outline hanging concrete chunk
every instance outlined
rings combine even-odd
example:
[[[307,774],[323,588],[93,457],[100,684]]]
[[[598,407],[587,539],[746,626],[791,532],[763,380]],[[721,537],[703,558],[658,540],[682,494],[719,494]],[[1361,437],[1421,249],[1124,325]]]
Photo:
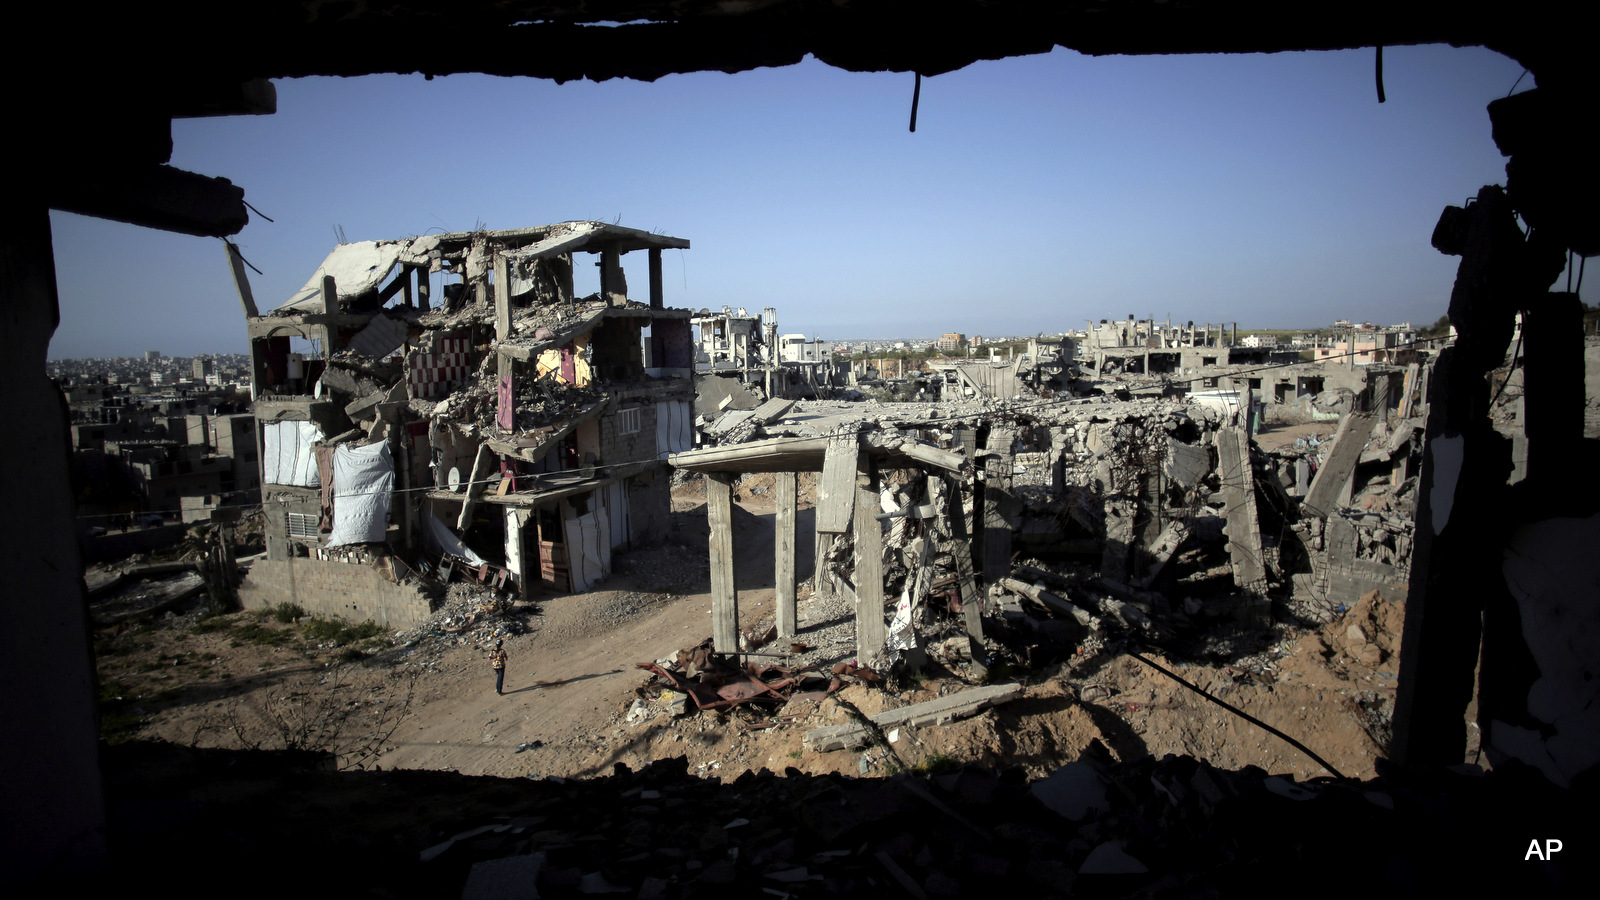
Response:
[[[1326,517],[1331,512],[1350,479],[1376,422],[1376,417],[1365,414],[1350,414],[1344,418],[1334,439],[1334,445],[1321,469],[1315,475],[1306,498],[1301,505],[1301,513],[1308,516]]]
[[[1209,473],[1211,468],[1208,449],[1203,446],[1185,444],[1169,438],[1166,458],[1163,462],[1164,473],[1170,479],[1186,488],[1192,488]]]
[[[1189,523],[1182,519],[1175,519],[1166,526],[1158,537],[1156,543],[1149,551],[1149,561],[1146,573],[1132,582],[1134,587],[1145,588],[1152,584],[1159,576],[1161,571],[1187,539],[1190,533]]]

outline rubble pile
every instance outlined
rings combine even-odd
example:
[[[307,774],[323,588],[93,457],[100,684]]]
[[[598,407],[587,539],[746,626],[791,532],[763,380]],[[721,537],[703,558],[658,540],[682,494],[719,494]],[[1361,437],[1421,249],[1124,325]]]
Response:
[[[570,385],[547,376],[532,382],[519,389],[515,415],[516,431],[525,432],[577,415],[606,397],[606,392],[595,388]],[[480,423],[486,430],[492,423],[492,415]]]
[[[535,630],[539,613],[537,607],[529,604],[516,604],[503,594],[488,586],[463,581],[449,584],[429,619],[419,627],[397,632],[392,636],[392,643],[403,650],[426,649],[433,642],[475,645],[486,648],[505,637]]]

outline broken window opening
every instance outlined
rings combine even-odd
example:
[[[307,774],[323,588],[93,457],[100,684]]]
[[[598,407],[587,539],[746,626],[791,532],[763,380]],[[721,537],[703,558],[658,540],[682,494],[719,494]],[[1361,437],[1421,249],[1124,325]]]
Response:
[[[620,410],[616,418],[618,434],[635,434],[641,430],[640,419],[640,407],[633,407]]]
[[[592,260],[592,264],[586,265],[573,264],[572,287],[574,298],[579,299],[591,299],[599,297],[601,289],[601,280],[600,273],[601,257],[598,251],[584,251]]]
[[[591,368],[595,375],[603,380],[626,381],[643,377],[644,371],[639,319],[612,319],[593,331],[588,345],[591,356]]]

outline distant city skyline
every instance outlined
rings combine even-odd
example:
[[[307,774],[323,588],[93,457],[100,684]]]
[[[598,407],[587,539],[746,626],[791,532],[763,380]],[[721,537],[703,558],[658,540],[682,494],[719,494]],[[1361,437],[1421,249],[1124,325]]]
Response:
[[[1440,210],[1505,177],[1484,106],[1511,89],[1522,68],[1487,49],[1433,46],[1385,48],[1387,104],[1376,103],[1369,51],[1091,58],[1066,51],[978,64],[923,81],[918,132],[906,132],[911,76],[844,72],[816,62],[731,75],[698,73],[642,82],[566,83],[473,76],[280,79],[277,115],[175,120],[173,165],[234,180],[260,212],[238,237],[263,312],[289,299],[337,242],[595,218],[690,238],[694,249],[664,254],[667,303],[690,308],[777,307],[781,332],[880,341],[905,332],[1019,335],[1084,327],[1082,322],[1126,315],[1293,330],[1339,319],[1430,323],[1445,311],[1457,262],[1428,245]],[[51,359],[244,351],[244,324],[220,242],[52,213],[62,317]],[[635,253],[623,259],[635,294],[649,282]],[[578,292],[594,290],[595,270],[579,257]]]
[[[933,343],[938,340],[938,335],[893,335],[885,337],[837,337],[825,335],[807,335],[830,344],[904,342]],[[970,339],[976,336],[984,337],[985,343],[1023,340],[1040,335],[1055,335],[1083,331],[1083,326],[1029,333],[996,333],[973,332],[965,335]],[[248,348],[228,351],[205,351],[187,354],[174,354],[161,351],[160,363],[175,364],[179,361],[188,362],[196,358],[242,356],[248,362]],[[1299,327],[1279,327],[1249,326],[1240,322],[1238,330],[1241,334],[1251,331],[1273,331],[1312,332],[1333,330],[1335,322],[1329,323]],[[51,355],[50,362],[125,360],[146,364],[145,352],[134,354],[125,353],[111,356],[91,357],[66,357]],[[1408,324],[1416,328],[1431,325],[1433,320],[1426,322],[1371,322],[1382,327],[1394,327]],[[1165,316],[1136,316],[1139,321],[1152,317],[1158,322],[1166,322]],[[1233,323],[1211,322],[1212,326],[1224,325],[1231,330]],[[1175,316],[1172,320],[1174,327],[1181,322]],[[1196,328],[1206,324],[1196,321]]]

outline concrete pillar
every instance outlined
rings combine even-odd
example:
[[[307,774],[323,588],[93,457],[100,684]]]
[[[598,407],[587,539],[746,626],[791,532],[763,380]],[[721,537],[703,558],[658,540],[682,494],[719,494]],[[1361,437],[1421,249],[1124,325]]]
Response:
[[[0,222],[0,344],[0,399],[8,413],[8,465],[0,467],[0,490],[17,513],[0,520],[0,602],[4,609],[3,641],[0,645],[0,721],[6,722],[12,739],[0,742],[0,770],[6,773],[0,853],[7,871],[25,881],[49,871],[78,877],[94,871],[105,859],[105,819],[96,738],[96,680],[91,659],[86,600],[71,488],[69,428],[63,397],[46,376],[47,347],[60,319],[49,217],[44,202],[30,202],[25,192]]]
[[[608,249],[601,252],[600,276],[601,286],[601,298],[612,306],[625,306],[627,302],[627,288],[625,275],[620,263],[620,252]]]
[[[337,290],[334,276],[328,275],[323,277],[321,296],[321,311],[324,315],[335,314],[341,311],[337,298]],[[322,353],[324,359],[329,358],[333,352],[332,348],[334,329],[331,325],[325,324],[313,330],[321,333]]]
[[[877,479],[869,456],[862,454],[858,463],[857,496],[854,508],[855,611],[857,659],[861,665],[878,665],[885,656],[887,633],[884,605],[882,557],[883,553],[882,528],[876,516],[880,508]]]
[[[776,473],[777,506],[775,528],[775,599],[777,633],[781,638],[793,637],[797,632],[796,573],[797,536],[796,531],[797,505],[797,473],[789,471]]]
[[[661,251],[658,247],[648,250],[650,303],[651,309],[664,309],[664,295],[661,256]]]
[[[493,267],[495,282],[494,294],[495,306],[495,327],[497,340],[504,341],[511,337],[512,319],[511,289],[508,258],[502,253],[495,253]]]
[[[714,650],[723,653],[739,652],[737,593],[735,587],[735,562],[733,542],[732,489],[733,476],[726,473],[709,473],[705,476],[710,531],[709,546]]]
[[[983,524],[983,573],[986,583],[993,584],[1010,575],[1011,561],[1011,530],[1002,508],[1011,502],[1010,489],[1012,480],[1014,431],[1010,428],[993,427],[986,438],[986,449],[991,453],[984,458],[985,474],[981,519]]]

